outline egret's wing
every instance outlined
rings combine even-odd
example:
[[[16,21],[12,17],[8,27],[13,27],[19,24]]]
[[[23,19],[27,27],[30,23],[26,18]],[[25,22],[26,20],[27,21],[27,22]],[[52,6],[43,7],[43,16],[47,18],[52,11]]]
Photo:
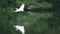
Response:
[[[17,12],[24,11],[24,8],[25,4],[22,4],[19,9],[17,7],[16,10],[13,12]]]
[[[13,26],[17,29],[15,30],[19,30],[23,33],[21,34],[25,34],[25,31],[24,26],[15,25],[17,26]]]
[[[19,9],[21,10],[25,10],[24,9],[25,4],[22,4]]]
[[[25,32],[24,26],[21,26],[20,30],[22,33],[26,33]]]
[[[25,27],[21,27],[21,30],[23,33],[25,29],[23,28]]]

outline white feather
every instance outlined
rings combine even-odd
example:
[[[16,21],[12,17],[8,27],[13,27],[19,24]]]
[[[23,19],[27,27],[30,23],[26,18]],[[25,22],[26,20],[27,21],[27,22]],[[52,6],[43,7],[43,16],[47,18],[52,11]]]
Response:
[[[22,11],[23,13],[25,4],[22,4],[19,9],[17,7],[16,10],[13,12],[18,12]]]
[[[16,28],[16,30],[18,30],[22,32],[22,34],[25,34],[25,31],[24,26],[16,25],[12,26]]]

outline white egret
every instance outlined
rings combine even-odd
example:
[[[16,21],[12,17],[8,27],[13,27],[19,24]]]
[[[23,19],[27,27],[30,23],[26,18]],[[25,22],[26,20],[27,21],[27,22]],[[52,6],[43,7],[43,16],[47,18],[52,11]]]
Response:
[[[25,4],[23,4],[19,7],[21,8],[15,8],[17,9],[13,12],[18,12],[22,11],[23,13]]]
[[[16,28],[16,30],[22,31],[20,32],[23,34],[25,34],[25,31],[24,26],[16,25],[12,26]]]

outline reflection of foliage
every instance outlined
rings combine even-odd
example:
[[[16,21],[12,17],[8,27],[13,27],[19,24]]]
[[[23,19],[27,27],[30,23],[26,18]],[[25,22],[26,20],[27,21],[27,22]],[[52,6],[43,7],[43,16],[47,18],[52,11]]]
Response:
[[[20,15],[17,17],[17,24],[20,24],[20,25],[22,24],[25,25],[26,28],[26,33],[28,34],[29,33],[29,34],[38,34],[39,33],[40,34],[41,32],[44,32],[45,33],[48,30],[48,24],[47,22],[46,19],[51,18],[51,14],[50,13],[33,13],[31,12],[31,14],[26,15],[24,14],[24,16]],[[28,12],[29,13],[29,12]],[[47,16],[46,15],[47,15]],[[45,17],[46,17],[46,18]],[[21,24],[20,23],[21,23]]]

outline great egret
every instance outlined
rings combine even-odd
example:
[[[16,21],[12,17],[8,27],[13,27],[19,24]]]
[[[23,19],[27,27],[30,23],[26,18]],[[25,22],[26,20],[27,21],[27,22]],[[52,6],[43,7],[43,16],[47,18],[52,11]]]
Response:
[[[22,34],[25,34],[25,31],[24,26],[16,25],[12,26],[16,28],[16,30],[18,30],[22,32]]]
[[[21,8],[15,8],[17,9],[13,12],[21,12],[19,11],[23,12],[24,10],[24,8],[25,4],[23,4],[19,7]]]

